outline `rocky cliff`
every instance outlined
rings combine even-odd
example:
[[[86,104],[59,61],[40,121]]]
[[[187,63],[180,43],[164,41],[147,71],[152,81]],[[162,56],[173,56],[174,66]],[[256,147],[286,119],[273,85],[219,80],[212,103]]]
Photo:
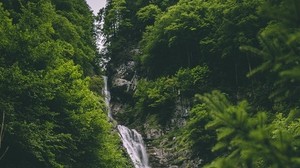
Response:
[[[183,148],[178,149],[178,137],[173,133],[185,126],[186,120],[189,116],[189,112],[191,107],[191,99],[183,98],[179,95],[175,103],[174,101],[175,106],[172,110],[172,115],[168,120],[166,125],[159,124],[157,116],[153,115],[148,115],[145,119],[141,120],[139,115],[134,110],[134,103],[133,94],[138,83],[138,75],[135,70],[135,64],[133,61],[129,61],[117,67],[109,77],[112,97],[111,105],[112,103],[112,112],[113,116],[118,122],[126,125],[129,127],[137,129],[143,136],[146,143],[149,156],[150,163],[153,168],[197,168],[201,163],[201,159],[193,157],[189,149]]]

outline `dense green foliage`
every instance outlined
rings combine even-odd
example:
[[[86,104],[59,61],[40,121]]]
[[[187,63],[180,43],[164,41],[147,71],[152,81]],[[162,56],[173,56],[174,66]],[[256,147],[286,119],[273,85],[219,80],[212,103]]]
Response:
[[[216,141],[216,137],[215,132],[207,129],[204,127],[211,121],[211,117],[209,113],[205,108],[204,104],[199,103],[192,108],[190,113],[189,118],[186,124],[183,128],[177,128],[173,131],[167,135],[168,141],[163,143],[165,143],[168,151],[169,150],[176,155],[175,156],[172,161],[177,164],[186,161],[189,157],[197,162],[197,165],[203,165],[208,163],[215,158],[219,154],[212,151],[211,149]],[[190,165],[186,167],[194,167],[191,163],[187,163]]]
[[[197,0],[191,1],[181,1],[173,6],[158,19],[153,26],[149,27],[142,37],[141,44],[142,54],[139,58],[142,64],[142,68],[144,68],[150,76],[157,76],[161,74],[171,74],[181,67],[192,67],[204,62],[218,72],[222,69],[222,74],[216,72],[213,76],[226,85],[225,80],[223,76],[227,76],[226,81],[230,78],[235,83],[228,83],[231,85],[243,85],[241,79],[245,80],[245,75],[248,71],[248,64],[254,63],[254,60],[247,60],[245,55],[239,51],[239,45],[254,45],[256,42],[256,34],[262,24],[262,19],[259,18],[255,12],[256,8],[260,3],[259,1],[244,1],[240,2],[226,1],[225,3],[222,1],[201,1]]]
[[[177,146],[181,149],[175,154],[179,165],[190,158],[185,158],[183,150],[191,151],[193,158],[200,158],[204,161],[200,165],[207,164],[206,167],[299,167],[299,129],[299,94],[300,68],[299,64],[300,44],[300,2],[296,0],[207,0],[151,1],[141,0],[133,2],[126,0],[109,1],[103,13],[104,21],[103,33],[106,41],[105,45],[106,49],[104,55],[112,59],[108,63],[109,73],[114,73],[114,69],[127,61],[132,60],[137,62],[136,70],[141,78],[138,83],[137,88],[132,95],[134,102],[128,113],[133,113],[138,121],[159,123],[166,127],[172,125],[167,121],[172,119],[176,111],[176,104],[183,99],[187,99],[192,107],[188,116],[184,127],[177,130],[166,131],[167,138],[180,137],[166,145]],[[192,101],[195,94],[197,94],[196,101]],[[221,90],[214,91],[210,94],[203,94],[214,90]],[[154,115],[158,122],[152,121]],[[217,153],[209,152],[210,149]]]
[[[113,134],[111,125],[108,123],[103,100],[97,92],[92,92],[90,88],[95,91],[99,90],[101,86],[95,87],[97,77],[90,78],[86,75],[96,75],[93,67],[96,50],[95,41],[93,34],[93,16],[85,1],[29,1],[15,0],[0,2],[0,114],[5,116],[4,136],[1,135],[1,155],[8,149],[0,161],[0,167],[6,168],[24,167],[22,168],[49,167],[125,167],[127,163],[120,150],[117,135]]]
[[[253,75],[260,73],[267,76],[274,84],[274,88],[270,97],[276,101],[281,102],[283,101],[291,105],[297,105],[299,102],[298,94],[299,96],[299,67],[298,63],[299,59],[298,57],[300,52],[299,47],[299,37],[300,27],[299,18],[300,20],[299,11],[300,5],[299,1],[287,0],[280,3],[276,3],[271,1],[266,2],[260,9],[260,13],[266,13],[268,17],[272,19],[268,25],[261,32],[259,37],[261,46],[261,48],[257,49],[249,47],[241,48],[251,52],[263,58],[263,63],[248,75]]]
[[[142,36],[144,31],[149,24],[153,24],[154,21],[157,16],[168,7],[176,3],[179,0],[154,0],[156,1],[140,0],[135,1],[129,0],[108,0],[107,5],[104,11],[100,12],[98,18],[104,21],[104,25],[100,28],[102,33],[105,38],[104,40],[105,52],[104,56],[111,60],[107,70],[114,71],[116,67],[122,63],[127,60],[131,60],[132,50],[135,49],[137,44]]]
[[[239,102],[237,105],[231,105],[224,95],[219,92],[214,91],[212,94],[207,94],[199,98],[205,103],[210,115],[213,119],[206,126],[207,128],[216,130],[218,143],[211,149],[214,151],[222,151],[223,154],[206,167],[265,167],[299,167],[299,161],[300,157],[298,149],[299,147],[299,109],[292,109],[286,117],[283,113],[278,112],[275,117],[265,112],[254,112],[246,101]]]
[[[136,102],[135,106],[135,110],[144,116],[150,114],[156,114],[160,124],[164,125],[171,121],[167,120],[172,116],[172,109],[174,109],[176,98],[179,96],[183,98],[189,97],[197,92],[198,93],[204,93],[204,90],[207,89],[207,85],[206,81],[208,76],[209,71],[207,66],[198,66],[191,69],[180,69],[174,76],[170,77],[162,77],[157,79],[153,81],[144,79],[139,80],[139,83],[135,92],[133,96]],[[191,89],[196,88],[198,89]]]

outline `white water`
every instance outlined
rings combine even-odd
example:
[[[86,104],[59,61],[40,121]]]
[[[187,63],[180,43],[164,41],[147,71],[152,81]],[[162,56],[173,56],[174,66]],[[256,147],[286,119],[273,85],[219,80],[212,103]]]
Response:
[[[108,114],[109,119],[112,121],[113,121],[113,118],[111,112],[110,103],[111,97],[110,92],[108,88],[108,80],[107,76],[103,76],[104,84],[104,88],[103,93],[105,97],[105,103],[107,108]]]
[[[135,168],[150,168],[146,151],[146,148],[142,137],[136,130],[127,128],[127,127],[122,125],[118,125],[117,127],[124,147],[125,147],[131,159],[134,164]],[[107,77],[105,76],[103,77],[104,81],[104,88],[103,92],[105,96],[105,101],[107,108],[108,112],[108,116],[111,121],[115,121],[114,120],[111,113],[110,103],[111,95],[110,97],[110,92],[108,88]]]
[[[133,128],[132,130],[122,125],[119,125],[117,126],[122,139],[123,145],[126,149],[130,157],[134,164],[135,168],[150,168],[148,161],[148,157],[146,151],[146,150],[142,136],[135,130]]]

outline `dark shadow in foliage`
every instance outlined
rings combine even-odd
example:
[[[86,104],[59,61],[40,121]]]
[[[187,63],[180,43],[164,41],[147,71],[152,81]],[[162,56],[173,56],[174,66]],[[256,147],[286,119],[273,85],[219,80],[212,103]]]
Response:
[[[191,112],[191,116],[187,122],[186,131],[188,131],[188,138],[190,139],[191,143],[192,156],[193,158],[197,157],[202,159],[201,165],[204,165],[210,162],[217,156],[218,156],[218,153],[214,153],[210,150],[216,142],[216,136],[215,132],[205,129],[205,126],[211,121],[211,117],[210,117],[208,112],[205,110],[205,106],[203,104],[199,104],[194,107],[193,108]]]

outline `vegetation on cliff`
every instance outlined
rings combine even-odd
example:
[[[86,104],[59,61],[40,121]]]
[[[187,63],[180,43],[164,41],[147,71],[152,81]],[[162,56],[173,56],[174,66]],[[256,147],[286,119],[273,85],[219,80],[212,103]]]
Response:
[[[105,60],[108,76],[117,73],[117,68],[133,61],[131,76],[138,77],[138,81],[133,92],[115,89],[113,94],[126,104],[126,110],[120,115],[123,122],[132,126],[140,126],[140,130],[152,128],[162,130],[155,139],[148,139],[151,144],[168,150],[172,153],[169,164],[190,167],[300,167],[299,141],[300,65],[300,1],[296,0],[127,0],[108,0],[105,8],[100,10],[95,18],[84,0],[5,0],[0,2],[0,167],[6,168],[65,167],[80,168],[85,167],[122,168],[130,166],[121,149],[121,144],[107,119],[104,103],[100,93],[102,82],[99,61]],[[104,48],[99,54],[96,45],[97,32],[103,36]],[[95,30],[94,18],[98,19],[98,30]]]
[[[166,137],[170,138],[174,136],[179,137],[173,142],[182,149],[186,149],[192,152],[192,157],[204,159],[200,165],[210,167],[299,167],[298,137],[299,117],[299,96],[300,11],[300,3],[296,0],[215,0],[208,1],[202,0],[183,0],[145,1],[113,0],[108,2],[106,7],[99,18],[104,18],[104,24],[101,29],[104,36],[106,49],[103,55],[110,58],[108,65],[108,73],[113,74],[118,66],[132,60],[137,63],[136,70],[140,78],[136,89],[132,96],[131,109],[126,112],[130,116],[134,116],[135,120],[128,121],[146,123],[148,118],[154,123],[159,125],[167,133]],[[177,101],[184,98],[191,102],[191,109],[184,127],[177,130],[168,130],[175,111]],[[189,159],[182,155],[176,158],[184,161]],[[177,162],[178,166],[183,162]]]

